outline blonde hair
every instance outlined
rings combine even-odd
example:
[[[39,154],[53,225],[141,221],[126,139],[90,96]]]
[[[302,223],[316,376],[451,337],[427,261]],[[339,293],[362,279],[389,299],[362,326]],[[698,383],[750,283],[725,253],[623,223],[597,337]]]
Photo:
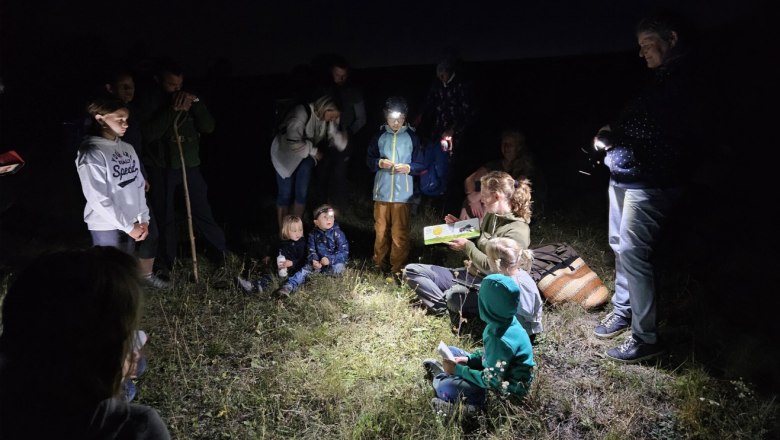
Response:
[[[488,263],[492,271],[507,274],[511,272],[516,268],[524,270],[527,272],[531,269],[533,262],[533,252],[528,249],[521,249],[520,245],[514,240],[509,238],[501,237],[488,240],[485,252],[488,257]]]
[[[501,171],[493,171],[483,176],[480,180],[481,185],[480,191],[488,191],[492,193],[502,193],[509,202],[511,210],[516,216],[522,218],[526,223],[530,223],[532,210],[531,209],[531,182],[527,179],[515,180],[512,176],[505,172]]]
[[[290,240],[291,227],[296,224],[300,224],[302,228],[302,220],[299,216],[295,215],[288,215],[283,218],[280,234],[281,238],[286,240]]]
[[[322,96],[315,100],[312,104],[314,113],[318,119],[323,120],[324,116],[327,111],[341,111],[334,97],[326,94]]]

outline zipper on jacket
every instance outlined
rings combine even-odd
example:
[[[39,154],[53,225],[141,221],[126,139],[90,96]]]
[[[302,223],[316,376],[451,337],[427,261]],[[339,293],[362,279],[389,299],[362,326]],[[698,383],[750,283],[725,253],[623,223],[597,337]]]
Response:
[[[392,161],[395,165],[396,155],[396,148],[397,132],[393,132],[393,137],[391,149],[392,153]],[[391,181],[390,196],[389,201],[392,202],[394,201],[394,184],[395,168],[391,169]]]

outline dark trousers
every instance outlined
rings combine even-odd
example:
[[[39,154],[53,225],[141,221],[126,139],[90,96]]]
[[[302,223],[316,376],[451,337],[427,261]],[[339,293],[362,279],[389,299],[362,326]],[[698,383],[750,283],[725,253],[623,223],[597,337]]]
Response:
[[[170,269],[177,254],[177,242],[178,238],[175,215],[177,187],[183,187],[182,170],[178,169],[147,167],[151,186],[149,193],[159,228],[159,243],[157,261],[160,266]],[[207,185],[198,167],[191,167],[186,169],[189,194],[191,205],[193,224],[211,245],[221,252],[227,250],[226,241],[224,233],[214,219],[207,196]]]
[[[329,203],[340,209],[345,209],[348,196],[347,192],[348,184],[347,180],[350,151],[349,147],[340,152],[335,147],[327,147],[325,155],[315,168],[314,176],[313,201],[312,206],[318,206],[324,203]]]

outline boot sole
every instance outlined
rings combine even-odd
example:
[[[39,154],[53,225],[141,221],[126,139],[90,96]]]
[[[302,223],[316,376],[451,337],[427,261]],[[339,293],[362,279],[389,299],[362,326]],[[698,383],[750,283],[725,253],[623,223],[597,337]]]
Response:
[[[594,329],[593,333],[597,338],[604,339],[610,339],[615,337],[623,333],[629,329],[629,327],[625,327],[625,328],[615,331],[611,333],[597,333]]]

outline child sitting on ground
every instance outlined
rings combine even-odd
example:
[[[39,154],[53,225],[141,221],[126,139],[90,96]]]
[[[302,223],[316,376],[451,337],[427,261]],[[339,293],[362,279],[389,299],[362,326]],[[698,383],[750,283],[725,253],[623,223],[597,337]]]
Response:
[[[532,344],[535,340],[536,335],[543,331],[542,320],[543,302],[536,284],[528,273],[533,263],[533,254],[531,250],[522,249],[515,240],[503,237],[489,239],[485,252],[491,272],[504,274],[513,279],[520,288],[520,299],[516,317],[528,334]],[[458,290],[450,289],[445,294],[449,313],[454,326],[459,326],[462,317],[467,319],[478,316],[478,310],[473,310],[467,305],[471,303],[464,300],[464,296],[469,294],[467,289]],[[471,290],[471,294],[477,293]]]
[[[287,269],[287,276],[292,276],[301,270],[307,261],[306,243],[302,239],[304,232],[301,218],[295,215],[288,215],[283,218],[280,233],[282,240],[279,246],[279,254],[284,255],[285,261],[277,264],[277,270],[284,268]],[[236,277],[236,282],[239,287],[247,293],[262,292],[271,283],[272,277],[267,274],[259,278],[251,281],[240,276]]]
[[[349,252],[349,244],[343,232],[335,221],[335,214],[333,208],[326,204],[314,209],[313,216],[315,227],[309,234],[307,242],[307,265],[303,266],[300,271],[289,277],[285,284],[274,292],[278,297],[286,298],[308,279],[312,273],[316,272],[333,275],[341,274],[345,270]]]
[[[442,359],[442,363],[431,359],[422,362],[428,374],[433,380],[432,384],[437,396],[430,402],[435,412],[451,415],[454,409],[454,404],[463,400],[465,412],[475,412],[484,408],[486,396],[485,389],[491,389],[498,392],[501,397],[512,396],[523,398],[528,392],[533,378],[534,363],[531,343],[527,333],[517,320],[516,316],[521,294],[521,290],[513,279],[503,274],[490,274],[482,280],[478,298],[479,316],[487,325],[483,332],[483,342],[484,352],[468,353],[456,347],[450,347],[455,360]]]

